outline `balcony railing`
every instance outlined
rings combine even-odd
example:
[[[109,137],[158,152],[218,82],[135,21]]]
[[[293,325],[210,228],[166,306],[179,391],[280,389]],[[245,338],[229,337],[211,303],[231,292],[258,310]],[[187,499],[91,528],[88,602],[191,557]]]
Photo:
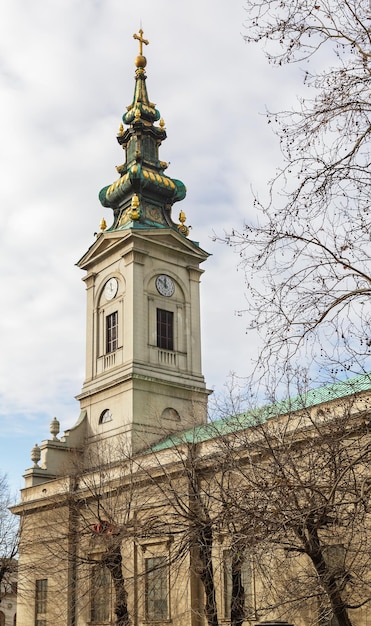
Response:
[[[158,361],[159,365],[164,365],[170,367],[176,367],[177,365],[177,360],[176,356],[177,356],[175,352],[161,349],[159,349],[158,352]]]

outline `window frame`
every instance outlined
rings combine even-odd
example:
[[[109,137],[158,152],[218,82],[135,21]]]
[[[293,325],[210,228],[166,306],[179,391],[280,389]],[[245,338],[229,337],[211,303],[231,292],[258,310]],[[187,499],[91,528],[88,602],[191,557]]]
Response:
[[[111,410],[107,408],[101,412],[101,413],[98,421],[99,425],[108,423],[112,421],[113,420],[113,416]]]
[[[90,623],[95,624],[110,623],[112,612],[112,591],[111,576],[107,567],[97,562],[91,569],[90,584]],[[98,580],[103,580],[104,584],[97,586]]]
[[[47,577],[42,579],[35,579],[35,626],[46,626],[47,606],[48,585],[48,581]]]
[[[118,349],[118,309],[105,316],[105,354],[111,354]]]
[[[244,604],[244,620],[256,619],[255,577],[254,566],[251,556],[247,553],[241,567],[242,575],[242,584],[244,588],[245,601]],[[222,572],[223,580],[223,620],[230,620],[231,612],[232,584],[232,551],[229,549],[223,551],[223,568]]]
[[[144,618],[146,622],[162,622],[170,620],[170,572],[168,556],[161,554],[150,554],[152,555],[144,558]],[[157,611],[155,603],[164,603],[164,610]],[[156,572],[160,574],[160,578],[156,578]]]
[[[157,307],[156,310],[156,344],[159,349],[174,351],[174,312],[170,310]]]

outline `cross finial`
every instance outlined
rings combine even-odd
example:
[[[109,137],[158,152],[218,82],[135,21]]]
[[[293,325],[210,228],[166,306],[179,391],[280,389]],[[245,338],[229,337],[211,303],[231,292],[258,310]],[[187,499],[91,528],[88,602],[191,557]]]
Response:
[[[138,40],[139,42],[139,55],[142,55],[143,53],[143,47],[142,49],[143,44],[148,45],[149,43],[149,41],[143,38],[143,31],[141,27],[139,30],[139,35],[134,33],[133,38]]]

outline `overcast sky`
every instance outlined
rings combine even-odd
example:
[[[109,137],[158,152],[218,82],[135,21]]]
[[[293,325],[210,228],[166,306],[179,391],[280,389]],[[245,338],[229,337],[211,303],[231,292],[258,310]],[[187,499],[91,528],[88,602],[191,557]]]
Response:
[[[205,265],[202,281],[203,367],[208,387],[220,393],[231,370],[243,377],[248,373],[257,345],[256,337],[246,333],[247,320],[237,312],[246,308],[243,271],[238,270],[239,257],[229,247],[213,242],[213,234],[222,235],[233,227],[241,228],[245,219],[254,219],[250,187],[262,194],[280,159],[279,146],[264,115],[265,107],[275,110],[294,103],[301,86],[299,67],[285,71],[269,68],[261,51],[244,43],[244,0],[189,0],[183,3],[166,0],[48,0],[12,0],[2,6],[0,29],[0,74],[1,96],[0,139],[1,191],[0,265],[2,300],[0,325],[1,359],[0,364],[1,470],[6,472],[13,489],[23,486],[22,471],[31,466],[30,448],[49,436],[49,421],[56,415],[64,431],[76,421],[80,409],[74,397],[82,388],[85,363],[85,291],[81,271],[74,265],[92,243],[103,215],[110,226],[112,211],[99,205],[98,191],[118,178],[115,166],[123,161],[122,150],[116,142],[116,132],[134,90],[134,60],[139,48],[132,34],[142,27],[151,44],[145,49],[148,93],[165,120],[168,138],[161,147],[160,158],[170,162],[168,174],[185,182],[188,197],[173,209],[175,218],[181,206],[192,226],[191,237],[212,255]]]

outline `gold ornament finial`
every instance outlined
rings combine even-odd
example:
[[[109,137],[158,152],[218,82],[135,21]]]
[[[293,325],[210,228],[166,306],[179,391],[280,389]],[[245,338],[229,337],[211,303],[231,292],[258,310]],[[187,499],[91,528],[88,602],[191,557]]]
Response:
[[[133,34],[133,38],[139,41],[139,55],[142,56],[143,52],[143,44],[148,45],[149,43],[149,41],[143,38],[143,31],[141,27],[139,30],[139,35],[137,34]]]
[[[143,44],[148,45],[149,41],[143,38],[143,31],[141,27],[139,30],[139,35],[135,34],[134,33],[133,38],[138,40],[139,42],[139,54],[136,58],[135,60],[135,64],[139,71],[143,72],[147,62],[145,57],[143,54]]]
[[[121,122],[119,128],[118,132],[118,136],[122,136],[123,135],[125,131],[124,132],[124,127],[122,123]]]
[[[106,230],[107,226],[106,222],[104,217],[103,217],[100,223],[100,229],[102,232]]]
[[[160,129],[163,130],[165,129],[165,122],[163,118],[161,117],[160,121],[159,122]]]
[[[132,197],[131,204],[131,206],[129,214],[130,219],[134,220],[138,220],[140,216],[140,204],[138,195],[135,192]]]
[[[178,231],[185,236],[188,236],[189,234],[189,227],[188,227],[185,225],[186,217],[185,213],[181,210],[179,214],[179,219],[180,223],[178,226]]]

